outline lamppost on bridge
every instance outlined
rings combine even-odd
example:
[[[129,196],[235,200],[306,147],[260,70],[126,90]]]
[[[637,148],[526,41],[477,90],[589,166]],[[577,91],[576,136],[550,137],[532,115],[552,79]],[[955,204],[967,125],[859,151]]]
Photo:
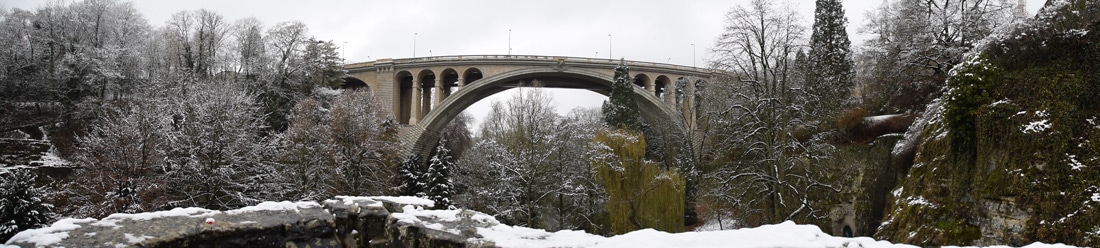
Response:
[[[511,45],[511,37],[512,29],[509,29],[508,32],[508,55],[511,55],[512,48]]]
[[[611,34],[608,34],[609,40],[609,49],[608,56],[609,54],[609,59],[613,59],[612,54],[612,45]]]
[[[416,58],[416,38],[418,34],[419,33],[414,33],[413,46],[413,55],[412,57]]]
[[[347,42],[345,41],[344,40],[342,47],[342,62],[346,63],[346,46]]]
[[[693,42],[691,45],[693,49],[693,67],[696,67],[696,52],[695,45]]]

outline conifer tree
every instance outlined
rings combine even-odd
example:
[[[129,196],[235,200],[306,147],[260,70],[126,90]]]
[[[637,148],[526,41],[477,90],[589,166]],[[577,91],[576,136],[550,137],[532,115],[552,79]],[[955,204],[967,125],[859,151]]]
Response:
[[[844,103],[849,97],[853,83],[853,62],[851,58],[850,42],[846,29],[847,21],[840,0],[816,0],[815,19],[808,58],[809,62],[806,78],[806,86],[810,93],[818,99],[815,105],[812,101],[812,105],[821,106],[824,113],[830,115],[842,108]]]
[[[33,186],[35,175],[26,170],[12,170],[4,174],[0,174],[0,240],[7,240],[19,232],[28,229],[43,227],[53,220],[53,206],[43,201],[45,194],[45,188]]]
[[[427,186],[424,192],[427,198],[435,201],[435,207],[441,209],[447,209],[453,205],[450,199],[453,193],[451,177],[451,171],[454,166],[449,150],[445,145],[447,140],[441,140],[435,151],[436,155],[432,157],[431,161],[424,176]]]
[[[408,156],[400,165],[398,171],[401,177],[401,182],[399,191],[401,195],[410,196],[416,196],[424,192],[425,186],[425,182],[423,182],[423,175],[424,169],[422,169],[424,164],[420,156],[415,154]]]
[[[619,65],[615,69],[614,79],[608,101],[605,101],[602,107],[605,122],[609,127],[614,128],[628,129],[638,131],[642,129],[642,124],[638,106],[634,98],[632,79],[629,75],[629,68],[625,65],[625,60],[621,60]]]

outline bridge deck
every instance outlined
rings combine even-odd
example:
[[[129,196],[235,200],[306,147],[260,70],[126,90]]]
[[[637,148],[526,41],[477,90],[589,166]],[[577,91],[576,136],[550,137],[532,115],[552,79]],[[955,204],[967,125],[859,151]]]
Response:
[[[620,60],[614,59],[591,58],[579,57],[535,55],[455,55],[453,56],[444,56],[422,57],[392,59],[388,58],[373,61],[359,62],[344,65],[350,71],[356,71],[370,68],[380,64],[419,65],[427,63],[445,63],[449,62],[466,63],[470,63],[474,62],[481,63],[495,62],[502,63],[533,62],[561,63],[576,64],[593,64],[617,66]],[[691,72],[701,74],[706,74],[713,73],[711,69],[671,64],[640,61],[625,60],[626,64],[631,67],[641,67],[658,68],[686,72]]]

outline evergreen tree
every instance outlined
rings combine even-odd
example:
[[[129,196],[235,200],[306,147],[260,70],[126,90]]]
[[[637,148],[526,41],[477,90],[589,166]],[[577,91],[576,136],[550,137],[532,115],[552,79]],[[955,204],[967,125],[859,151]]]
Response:
[[[425,184],[423,181],[424,175],[422,167],[424,163],[419,155],[414,154],[406,157],[406,158],[400,165],[398,172],[401,177],[401,182],[399,191],[401,195],[410,196],[416,196],[424,192]]]
[[[608,101],[605,101],[602,107],[605,123],[610,127],[615,128],[628,129],[637,131],[643,129],[638,106],[634,98],[632,79],[629,75],[629,68],[625,65],[625,60],[621,60],[619,65],[615,69],[614,79]]]
[[[818,97],[815,105],[820,106],[826,115],[830,115],[841,109],[844,103],[849,97],[853,82],[853,62],[851,58],[850,42],[846,29],[847,21],[840,0],[816,0],[815,19],[808,58],[809,62],[806,85],[812,96]]]
[[[451,197],[453,193],[451,177],[451,170],[454,166],[449,149],[445,147],[446,141],[442,139],[436,149],[435,154],[432,158],[426,172],[423,176],[427,185],[423,193],[429,199],[435,201],[435,207],[441,209],[446,209],[452,207]]]
[[[347,75],[346,70],[343,69],[343,62],[338,49],[332,41],[322,41],[315,38],[310,38],[307,42],[304,49],[302,59],[306,81],[302,84],[307,86],[337,88],[341,87]]]
[[[44,202],[45,188],[41,187],[34,187],[35,175],[26,170],[12,170],[0,176],[0,211],[0,240],[7,240],[19,232],[28,229],[44,227],[53,220],[53,205]]]

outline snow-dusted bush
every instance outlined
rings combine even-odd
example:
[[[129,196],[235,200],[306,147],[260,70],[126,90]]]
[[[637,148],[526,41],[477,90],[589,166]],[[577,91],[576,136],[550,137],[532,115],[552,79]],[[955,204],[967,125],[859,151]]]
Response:
[[[54,219],[53,212],[53,205],[44,202],[45,188],[34,186],[36,176],[27,170],[10,170],[0,174],[0,240],[7,240],[17,233],[24,230],[43,227],[50,223]]]

